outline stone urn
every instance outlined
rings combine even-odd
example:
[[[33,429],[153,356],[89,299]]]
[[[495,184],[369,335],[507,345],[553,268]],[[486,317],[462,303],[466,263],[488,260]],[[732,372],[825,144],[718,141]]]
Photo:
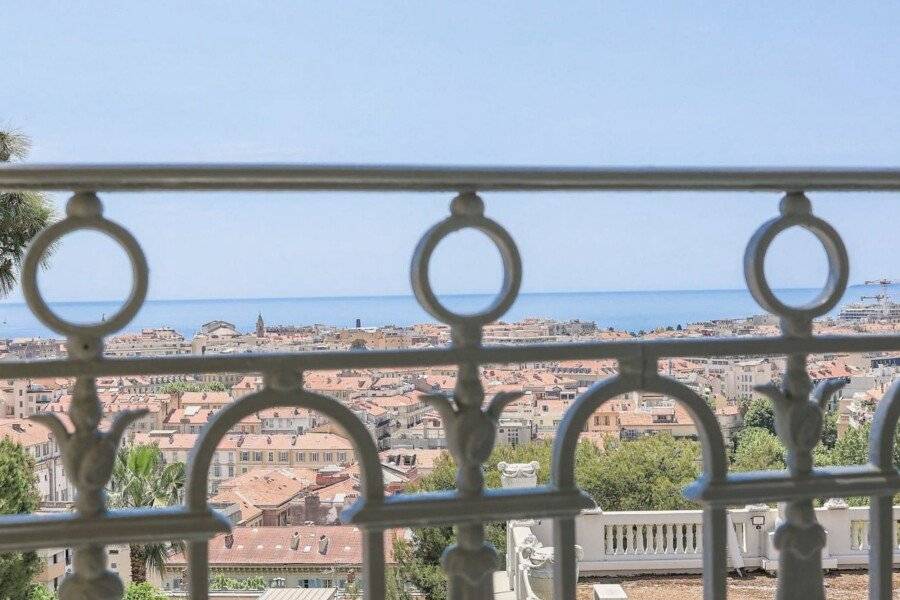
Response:
[[[555,556],[554,547],[543,546],[532,534],[525,542],[522,552],[523,561],[522,566],[525,570],[525,575],[528,579],[532,592],[541,600],[554,600],[553,582],[555,565]],[[576,545],[575,550],[576,560],[580,561],[584,554],[582,546]],[[579,565],[576,561],[576,578],[579,571]]]

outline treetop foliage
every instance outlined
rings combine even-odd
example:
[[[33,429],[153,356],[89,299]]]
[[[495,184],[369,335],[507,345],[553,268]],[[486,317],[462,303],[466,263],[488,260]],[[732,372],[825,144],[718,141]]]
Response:
[[[40,498],[34,473],[35,464],[30,454],[19,444],[3,437],[0,441],[0,514],[17,514],[34,512],[38,506]],[[20,600],[42,592],[34,589],[32,582],[42,566],[40,560],[34,551],[24,553],[0,553],[0,599]]]
[[[195,383],[180,381],[176,382],[171,382],[166,384],[160,388],[160,393],[171,394],[190,392],[216,391],[215,392],[227,391],[227,387],[220,382]]]

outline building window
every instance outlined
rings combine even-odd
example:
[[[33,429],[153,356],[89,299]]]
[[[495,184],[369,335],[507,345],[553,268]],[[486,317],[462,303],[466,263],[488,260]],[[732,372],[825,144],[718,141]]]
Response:
[[[273,452],[269,452],[268,455],[268,461],[270,462],[274,462],[274,454]]]
[[[305,462],[305,453],[303,452],[297,452],[297,461],[300,462]]]
[[[241,452],[240,455],[242,461],[249,461],[249,452]]]
[[[313,452],[311,453],[310,454],[310,462],[318,462],[319,459],[318,454],[319,453]]]
[[[330,452],[326,452],[328,453],[324,453],[324,460],[327,462],[332,462],[333,460],[333,454]]]
[[[262,452],[254,452],[254,461],[258,462],[262,462]]]
[[[289,453],[287,452],[279,452],[279,461],[282,462],[288,462],[289,458]]]

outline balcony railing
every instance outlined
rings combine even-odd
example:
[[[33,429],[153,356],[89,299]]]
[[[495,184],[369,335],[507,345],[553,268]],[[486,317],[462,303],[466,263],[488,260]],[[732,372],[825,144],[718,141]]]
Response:
[[[813,336],[812,321],[835,307],[848,284],[849,264],[844,244],[834,227],[815,215],[805,191],[900,191],[900,170],[478,169],[260,166],[14,166],[0,168],[0,189],[72,190],[65,217],[35,238],[23,264],[22,285],[27,304],[39,321],[67,338],[68,359],[0,364],[0,379],[56,376],[77,378],[69,415],[75,430],[71,433],[52,415],[37,416],[60,441],[67,472],[78,491],[75,514],[3,517],[0,521],[0,551],[75,546],[74,570],[59,589],[62,600],[119,599],[123,589],[117,577],[106,568],[105,544],[179,540],[188,542],[190,597],[203,600],[208,596],[207,540],[230,527],[226,519],[207,504],[208,471],[216,444],[241,418],[271,407],[302,407],[323,413],[351,436],[361,467],[361,498],[342,518],[363,530],[365,598],[384,597],[384,532],[387,528],[455,524],[459,542],[447,550],[443,559],[451,598],[491,598],[496,550],[485,541],[484,522],[528,518],[552,521],[555,598],[576,598],[576,517],[593,503],[575,484],[574,453],[579,435],[591,414],[606,401],[630,391],[656,392],[682,402],[698,427],[705,472],[685,493],[704,507],[697,518],[666,524],[634,539],[635,527],[613,522],[604,526],[603,550],[639,558],[681,538],[684,552],[701,556],[705,599],[726,598],[728,507],[753,502],[785,502],[784,518],[771,537],[778,554],[779,599],[823,598],[822,559],[827,533],[817,519],[812,499],[822,497],[871,496],[867,539],[859,532],[856,552],[868,552],[871,599],[891,599],[891,570],[895,548],[893,494],[900,490],[900,478],[892,463],[893,433],[900,415],[900,386],[893,386],[879,404],[873,424],[869,464],[846,468],[814,469],[812,451],[822,428],[822,408],[835,386],[812,387],[805,368],[809,354],[828,352],[897,351],[900,336]],[[103,358],[103,338],[128,325],[145,300],[149,271],[140,245],[127,230],[105,218],[99,192],[163,190],[421,190],[455,192],[448,214],[424,234],[412,257],[410,286],[425,311],[452,328],[452,345],[441,349],[143,358]],[[489,218],[478,192],[525,190],[726,190],[783,192],[779,210],[750,238],[743,261],[748,288],[763,309],[780,318],[782,335],[772,338],[635,340],[578,344],[488,347],[481,344],[482,326],[501,317],[517,298],[523,269],[516,244],[501,224]],[[96,376],[262,372],[266,387],[225,407],[206,425],[190,457],[186,499],[181,507],[136,511],[108,511],[103,490],[109,478],[119,436],[139,412],[121,413],[107,432],[98,431],[102,411],[93,385]],[[323,369],[433,366],[456,365],[459,379],[452,397],[424,396],[444,417],[449,448],[458,463],[457,491],[386,497],[376,447],[367,429],[342,402],[303,389],[302,374]],[[555,438],[551,483],[545,487],[484,490],[482,465],[492,450],[499,411],[516,396],[502,393],[485,403],[479,365],[590,358],[617,359],[619,374],[595,384],[570,406]],[[779,437],[787,449],[788,471],[729,474],[724,439],[711,408],[690,389],[656,371],[659,358],[774,354],[787,357],[781,385],[764,390],[776,402]],[[132,290],[121,311],[101,323],[84,325],[64,321],[40,295],[35,276],[46,249],[66,233],[85,229],[103,232],[123,246],[132,264]],[[442,237],[467,227],[485,233],[499,249],[504,267],[502,290],[490,307],[477,314],[456,314],[440,303],[429,281],[429,259]],[[798,226],[815,234],[827,252],[829,277],[818,298],[800,307],[784,305],[771,290],[763,269],[769,244],[781,231]]]

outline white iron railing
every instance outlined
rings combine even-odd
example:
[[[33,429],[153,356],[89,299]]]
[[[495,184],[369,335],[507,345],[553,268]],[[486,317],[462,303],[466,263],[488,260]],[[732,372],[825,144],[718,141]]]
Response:
[[[771,538],[778,553],[779,599],[823,599],[822,555],[827,533],[817,520],[812,500],[817,497],[871,496],[869,561],[872,599],[889,600],[894,540],[892,494],[900,489],[900,479],[892,463],[893,432],[900,416],[900,386],[893,386],[881,401],[874,420],[869,464],[849,468],[813,469],[811,451],[821,432],[822,408],[835,386],[812,388],[805,367],[809,353],[899,350],[900,336],[812,336],[812,320],[834,308],[847,286],[849,263],[843,242],[833,227],[814,215],[805,191],[900,191],[900,170],[480,169],[259,166],[7,166],[0,168],[0,189],[74,190],[63,219],[45,230],[32,244],[23,266],[22,285],[29,307],[41,322],[67,338],[68,359],[0,364],[0,379],[56,376],[77,378],[69,415],[75,428],[71,434],[51,415],[40,417],[60,441],[67,472],[78,491],[76,514],[4,517],[0,522],[0,551],[74,545],[74,571],[60,587],[61,600],[117,600],[123,589],[117,577],[106,569],[104,544],[182,539],[188,542],[191,596],[203,600],[208,595],[207,541],[230,524],[207,504],[207,473],[214,448],[231,426],[246,415],[275,406],[300,406],[321,412],[348,431],[361,464],[361,500],[342,517],[364,530],[364,594],[371,599],[384,597],[384,529],[449,523],[457,526],[458,542],[443,555],[451,598],[491,598],[496,552],[485,540],[483,522],[522,518],[553,519],[555,598],[576,597],[576,517],[593,504],[574,483],[574,456],[578,437],[591,413],[611,398],[635,390],[660,393],[683,403],[698,427],[705,473],[685,494],[703,506],[698,522],[666,523],[659,546],[656,529],[634,537],[634,529],[613,523],[611,548],[625,552],[666,547],[673,526],[685,549],[702,556],[705,599],[725,598],[728,536],[726,506],[754,502],[786,502],[783,519]],[[448,215],[425,233],[412,258],[411,285],[419,303],[434,317],[452,328],[452,346],[447,349],[147,358],[103,358],[103,338],[128,325],[145,300],[149,270],[138,242],[123,228],[104,217],[98,192],[164,190],[423,190],[456,192]],[[745,276],[750,292],[766,311],[781,318],[782,335],[775,338],[634,340],[581,344],[486,347],[481,344],[482,326],[500,317],[516,299],[523,270],[514,240],[500,224],[488,218],[478,192],[515,190],[728,190],[784,192],[779,212],[750,239],[744,258]],[[190,458],[186,503],[181,507],[139,511],[108,511],[104,494],[119,436],[138,413],[121,413],[107,432],[98,431],[101,415],[93,378],[109,375],[220,373],[263,372],[266,387],[220,411],[204,430]],[[444,417],[449,448],[458,464],[457,491],[385,498],[376,446],[363,425],[341,402],[303,390],[302,373],[321,369],[430,366],[457,365],[459,381],[452,397],[425,397]],[[617,358],[619,374],[594,385],[571,405],[556,436],[550,485],[525,489],[484,490],[481,465],[492,449],[499,412],[516,395],[500,394],[485,404],[479,365],[588,358]],[[776,402],[779,435],[787,451],[787,472],[728,474],[724,440],[713,412],[692,390],[656,371],[658,358],[780,354],[788,359],[782,386],[763,390]],[[122,245],[132,262],[133,288],[121,311],[102,323],[80,326],[59,318],[41,296],[35,279],[45,249],[66,233],[85,229],[103,232]],[[502,291],[486,311],[465,315],[453,313],[438,301],[428,277],[429,258],[442,237],[465,227],[484,232],[500,250],[504,267]],[[819,297],[800,308],[785,305],[775,296],[765,278],[764,256],[775,235],[791,227],[804,227],[820,240],[828,256],[829,278]]]

